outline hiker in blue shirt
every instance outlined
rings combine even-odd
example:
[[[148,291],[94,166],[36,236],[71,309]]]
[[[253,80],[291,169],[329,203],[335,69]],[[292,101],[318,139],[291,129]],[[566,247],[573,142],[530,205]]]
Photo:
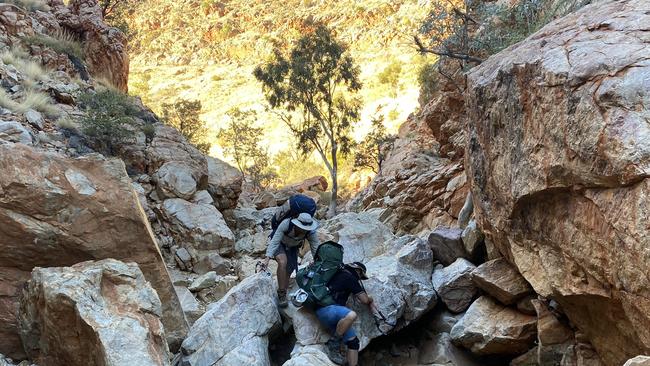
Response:
[[[277,263],[278,293],[279,307],[285,307],[288,305],[287,296],[287,292],[289,277],[293,271],[298,269],[298,251],[303,244],[304,240],[308,240],[313,256],[320,243],[316,231],[319,224],[309,213],[302,212],[295,218],[287,218],[281,221],[274,233],[269,243],[266,253],[266,257],[263,262],[263,267],[266,268],[271,258],[275,259]]]

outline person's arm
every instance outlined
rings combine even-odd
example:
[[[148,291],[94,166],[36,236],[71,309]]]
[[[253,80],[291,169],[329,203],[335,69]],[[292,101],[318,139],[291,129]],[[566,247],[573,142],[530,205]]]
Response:
[[[284,219],[279,225],[269,243],[266,253],[266,257],[263,262],[265,266],[268,265],[269,260],[274,257],[274,255],[279,247],[281,243],[282,239],[289,227],[290,219]]]
[[[312,230],[314,231],[309,232],[307,238],[310,245],[311,252],[312,254],[312,258],[315,258],[316,253],[317,249],[320,244],[320,241],[318,237],[317,230]]]
[[[350,282],[350,289],[353,294],[357,300],[363,304],[368,305],[372,312],[374,313],[378,312],[374,302],[374,299],[366,293],[365,289],[362,285],[358,280],[354,280]]]
[[[363,304],[368,305],[372,312],[374,313],[378,313],[378,310],[375,303],[373,298],[364,291],[361,292],[357,294],[356,293],[356,298]]]

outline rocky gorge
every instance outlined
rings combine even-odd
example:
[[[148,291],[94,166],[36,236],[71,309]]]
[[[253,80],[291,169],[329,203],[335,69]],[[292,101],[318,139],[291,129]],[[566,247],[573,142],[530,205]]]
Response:
[[[364,261],[370,278],[363,284],[387,319],[378,323],[363,306],[352,301],[348,304],[357,311],[362,365],[563,365],[648,365],[650,356],[650,211],[650,2],[646,0],[600,1],[552,22],[523,41],[487,59],[467,73],[465,93],[444,85],[429,103],[406,121],[381,173],[338,214],[327,220],[319,209],[320,239],[338,241],[344,248],[344,262]],[[7,3],[0,4],[0,47],[21,59],[0,58],[0,87],[3,97],[0,118],[0,365],[172,365],[176,366],[285,365],[333,365],[324,346],[330,336],[308,308],[277,308],[275,270],[257,272],[256,263],[264,257],[272,213],[294,193],[304,193],[319,200],[328,184],[321,178],[251,197],[238,170],[213,157],[206,156],[134,97],[133,140],[114,147],[114,156],[102,154],[80,130],[61,121],[83,115],[81,93],[101,93],[103,78],[124,91],[129,72],[125,38],[119,31],[104,24],[96,0],[49,0],[44,8],[34,10]],[[82,67],[67,53],[26,41],[28,36],[52,36],[63,31],[75,34],[85,49]],[[30,93],[46,94],[51,108],[23,108]],[[36,78],[25,66],[30,61],[44,66],[46,72]],[[305,248],[298,259],[303,266],[313,259]]]

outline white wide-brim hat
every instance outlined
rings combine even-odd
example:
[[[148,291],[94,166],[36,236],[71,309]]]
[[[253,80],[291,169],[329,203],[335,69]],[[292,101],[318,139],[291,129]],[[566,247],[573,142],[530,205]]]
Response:
[[[307,213],[301,213],[298,217],[291,220],[292,223],[296,226],[306,231],[310,231],[314,230],[318,228],[319,224],[316,220],[312,218],[312,216]]]

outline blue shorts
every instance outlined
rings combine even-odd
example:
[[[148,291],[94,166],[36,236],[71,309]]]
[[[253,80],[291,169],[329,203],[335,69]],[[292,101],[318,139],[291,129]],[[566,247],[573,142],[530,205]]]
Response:
[[[349,314],[352,310],[344,306],[338,305],[335,304],[320,308],[316,312],[317,317],[321,323],[325,326],[334,334],[336,334],[336,328],[339,321]],[[352,339],[356,337],[356,333],[351,326],[343,335],[343,340],[344,342]]]

